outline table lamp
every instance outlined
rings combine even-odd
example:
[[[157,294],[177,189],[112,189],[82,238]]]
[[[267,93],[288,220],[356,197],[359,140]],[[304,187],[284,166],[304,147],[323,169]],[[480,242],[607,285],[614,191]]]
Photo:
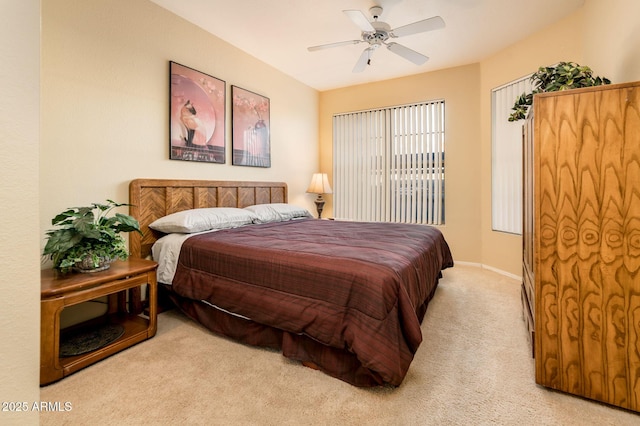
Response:
[[[314,173],[312,177],[311,183],[306,191],[308,193],[313,193],[317,194],[317,198],[315,199],[315,203],[317,207],[318,218],[320,220],[323,209],[325,202],[322,196],[323,194],[332,193],[332,190],[329,184],[328,178],[326,173]]]

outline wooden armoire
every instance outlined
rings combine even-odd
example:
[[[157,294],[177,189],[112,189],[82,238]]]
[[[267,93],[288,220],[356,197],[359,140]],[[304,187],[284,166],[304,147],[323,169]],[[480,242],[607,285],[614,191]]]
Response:
[[[562,91],[537,95],[523,130],[524,176],[523,277],[522,296],[524,317],[531,333],[537,384],[640,412],[640,82]]]

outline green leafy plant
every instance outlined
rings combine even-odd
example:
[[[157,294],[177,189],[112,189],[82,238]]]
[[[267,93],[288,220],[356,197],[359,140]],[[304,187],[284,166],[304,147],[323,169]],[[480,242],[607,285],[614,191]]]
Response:
[[[514,111],[509,117],[508,121],[516,121],[525,118],[529,107],[532,105],[533,97],[536,93],[560,91],[564,90],[601,85],[612,83],[609,79],[597,76],[593,77],[593,71],[587,66],[581,66],[573,62],[561,62],[556,65],[549,67],[540,67],[537,72],[530,77],[533,84],[533,89],[531,93],[524,93],[517,98],[512,109]]]
[[[97,268],[105,261],[110,262],[119,258],[123,260],[128,259],[128,252],[122,232],[136,232],[141,233],[138,221],[129,215],[117,213],[109,218],[108,214],[115,208],[130,205],[107,200],[107,204],[92,203],[91,206],[70,208],[55,216],[52,220],[52,225],[59,228],[46,231],[47,241],[42,255],[49,258],[53,261],[53,267],[63,272],[68,272],[88,257],[93,267]]]

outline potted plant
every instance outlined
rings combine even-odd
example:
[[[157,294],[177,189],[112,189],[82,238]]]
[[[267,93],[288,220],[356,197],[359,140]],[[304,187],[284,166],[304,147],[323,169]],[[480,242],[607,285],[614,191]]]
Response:
[[[117,213],[109,218],[108,214],[115,208],[129,205],[107,200],[107,204],[92,203],[91,206],[70,208],[55,216],[52,220],[52,224],[58,228],[46,231],[47,241],[42,255],[48,257],[53,261],[54,268],[66,273],[73,269],[83,272],[92,272],[108,269],[113,261],[119,259],[125,260],[128,256],[127,248],[121,232],[136,232],[141,233],[138,221],[129,215]]]
[[[609,79],[602,77],[593,77],[593,71],[587,66],[581,66],[573,62],[561,62],[556,65],[549,67],[540,67],[537,72],[530,77],[533,84],[533,89],[531,93],[524,93],[517,98],[512,109],[514,111],[509,117],[509,121],[516,121],[525,118],[528,108],[532,105],[533,99],[533,95],[537,93],[558,91],[577,88],[602,85],[612,83]]]

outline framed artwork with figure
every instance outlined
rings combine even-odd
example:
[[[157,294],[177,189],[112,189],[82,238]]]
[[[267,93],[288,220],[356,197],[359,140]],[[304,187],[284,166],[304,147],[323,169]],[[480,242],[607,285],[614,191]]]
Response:
[[[225,164],[225,108],[226,82],[170,60],[170,159],[192,161],[218,163]]]
[[[232,165],[267,167],[271,167],[270,150],[270,103],[268,98],[236,86],[232,86]]]

